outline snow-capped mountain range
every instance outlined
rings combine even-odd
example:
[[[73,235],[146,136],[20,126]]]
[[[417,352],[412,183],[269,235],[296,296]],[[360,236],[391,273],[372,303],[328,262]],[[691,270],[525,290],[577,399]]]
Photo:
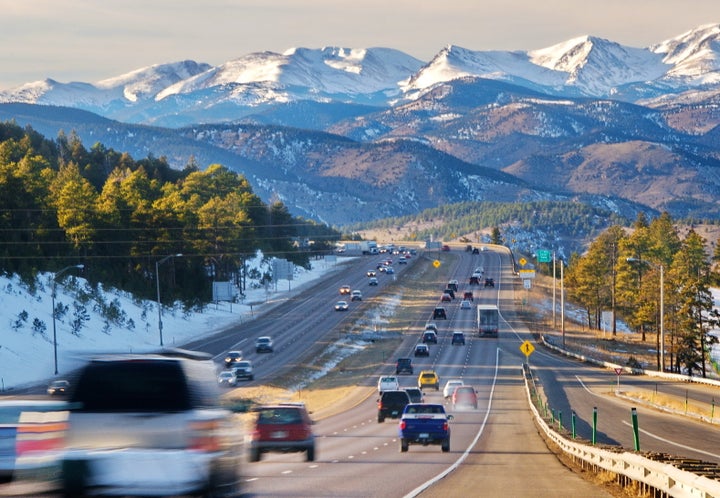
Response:
[[[88,146],[97,143],[138,157],[164,157],[172,168],[219,163],[246,176],[263,200],[281,199],[294,214],[338,226],[415,213],[449,203],[490,201],[520,203],[536,200],[574,201],[604,207],[631,220],[639,212],[668,212],[675,218],[720,220],[720,25],[712,23],[646,48],[634,48],[591,36],[575,38],[549,47],[530,51],[480,51],[449,45],[427,63],[391,48],[346,49],[342,48],[292,49],[282,54],[268,52],[249,54],[217,66],[188,61],[153,66],[93,84],[44,80],[0,93],[0,118],[32,127],[49,138],[72,131]]]
[[[378,106],[395,105],[410,101],[439,84],[467,76],[501,80],[554,95],[617,99],[631,102],[717,87],[720,83],[720,24],[709,24],[649,47],[635,48],[592,36],[579,37],[545,48],[527,51],[477,51],[452,45],[445,47],[430,61],[426,63],[400,51],[388,48],[349,49],[335,47],[318,49],[296,48],[281,54],[270,52],[252,53],[216,66],[189,61],[156,65],[92,84],[75,82],[63,83],[48,79],[0,92],[0,102],[19,102],[80,108],[126,122],[172,126],[195,123],[229,122],[257,111],[264,106],[302,101],[351,103]],[[188,119],[177,118],[185,113]]]

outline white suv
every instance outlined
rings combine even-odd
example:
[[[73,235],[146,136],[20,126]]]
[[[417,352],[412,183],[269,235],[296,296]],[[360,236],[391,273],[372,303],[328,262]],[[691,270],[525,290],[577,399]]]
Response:
[[[237,379],[245,379],[250,381],[254,380],[253,368],[252,363],[248,360],[244,360],[237,362],[233,365],[232,369]]]
[[[171,349],[161,354],[131,354],[105,355],[92,359],[81,368],[71,383],[65,446],[60,456],[61,464],[60,482],[63,496],[83,496],[96,491],[111,495],[173,496],[177,495],[238,496],[240,480],[239,469],[242,453],[242,437],[231,412],[220,405],[220,394],[215,373],[215,364],[208,354]]]

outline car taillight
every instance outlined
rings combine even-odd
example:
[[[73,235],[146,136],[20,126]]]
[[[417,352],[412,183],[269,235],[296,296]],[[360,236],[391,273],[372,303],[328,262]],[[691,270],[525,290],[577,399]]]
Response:
[[[189,430],[190,432],[188,445],[189,449],[206,452],[212,452],[220,450],[221,447],[219,435],[218,436],[220,422],[216,420],[209,420],[207,421],[194,421],[189,424]]]
[[[443,426],[443,430],[446,431],[449,429],[449,425],[448,422],[444,422]]]

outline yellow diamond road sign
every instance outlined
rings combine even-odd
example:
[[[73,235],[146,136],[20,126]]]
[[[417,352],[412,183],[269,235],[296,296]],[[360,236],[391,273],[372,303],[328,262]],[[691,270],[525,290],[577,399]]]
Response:
[[[521,266],[525,266],[527,264],[527,260],[525,258],[521,258],[519,261],[519,263]]]
[[[433,263],[432,263],[435,268],[439,268],[441,264],[442,263],[438,260],[434,260]]]
[[[521,344],[520,348],[521,352],[522,352],[528,357],[533,353],[535,349],[533,345],[529,341],[525,341]]]

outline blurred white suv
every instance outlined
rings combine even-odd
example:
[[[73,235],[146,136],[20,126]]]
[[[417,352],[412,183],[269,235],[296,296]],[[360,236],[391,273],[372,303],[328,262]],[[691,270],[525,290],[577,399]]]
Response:
[[[157,496],[193,495],[212,496],[239,496],[240,471],[242,452],[242,436],[231,411],[222,407],[214,363],[208,354],[173,349],[161,354],[132,354],[106,355],[92,359],[81,368],[71,383],[65,447],[60,456],[61,467],[60,480],[63,496],[84,496],[99,493],[110,495]]]

